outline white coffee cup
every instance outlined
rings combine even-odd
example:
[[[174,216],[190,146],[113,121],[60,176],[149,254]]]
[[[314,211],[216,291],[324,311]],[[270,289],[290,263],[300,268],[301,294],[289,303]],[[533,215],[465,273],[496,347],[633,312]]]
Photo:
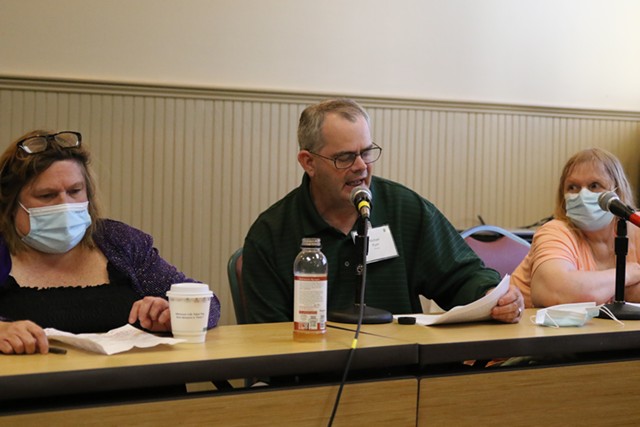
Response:
[[[211,299],[213,295],[207,284],[197,283],[178,283],[172,285],[170,289],[166,294],[169,300],[172,333],[175,338],[182,339],[190,343],[200,343],[205,341],[208,323],[210,304]]]

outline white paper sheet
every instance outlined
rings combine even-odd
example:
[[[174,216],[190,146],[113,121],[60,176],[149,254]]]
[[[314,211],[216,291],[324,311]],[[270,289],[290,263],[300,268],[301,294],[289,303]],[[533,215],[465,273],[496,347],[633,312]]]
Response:
[[[427,326],[441,324],[483,321],[491,319],[491,309],[496,306],[497,302],[507,291],[509,287],[509,275],[505,275],[496,288],[481,298],[469,304],[462,306],[457,306],[446,312],[441,314],[416,314],[394,315],[395,320],[399,317],[415,317],[417,324]]]
[[[128,324],[126,325],[109,331],[105,333],[91,334],[92,333],[80,334],[74,334],[50,328],[43,329],[50,340],[56,340],[89,351],[109,355],[127,351],[134,347],[145,348],[156,346],[160,344],[166,344],[173,345],[184,341],[185,340],[166,337],[159,337],[136,328]]]

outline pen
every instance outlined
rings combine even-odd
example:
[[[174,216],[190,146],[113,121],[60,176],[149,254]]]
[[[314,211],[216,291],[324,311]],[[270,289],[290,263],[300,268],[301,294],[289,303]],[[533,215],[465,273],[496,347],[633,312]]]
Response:
[[[67,352],[67,350],[63,348],[51,346],[49,348],[49,353],[58,354],[66,354]]]

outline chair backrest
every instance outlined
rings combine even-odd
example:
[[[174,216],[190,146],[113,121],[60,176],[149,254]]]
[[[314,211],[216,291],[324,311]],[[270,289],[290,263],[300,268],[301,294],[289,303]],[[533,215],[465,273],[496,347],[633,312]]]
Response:
[[[227,267],[228,278],[237,322],[239,324],[243,324],[247,323],[246,312],[246,303],[242,283],[242,248],[238,248],[230,257]]]
[[[530,243],[511,232],[500,227],[489,225],[480,225],[463,231],[461,235],[478,256],[482,259],[486,266],[497,270],[500,274],[501,278],[508,274],[512,274],[515,269],[525,257],[529,251],[530,247]]]

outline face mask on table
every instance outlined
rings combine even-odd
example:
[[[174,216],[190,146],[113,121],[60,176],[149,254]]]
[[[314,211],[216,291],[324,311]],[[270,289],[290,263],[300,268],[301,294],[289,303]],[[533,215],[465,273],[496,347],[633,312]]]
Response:
[[[536,316],[531,316],[534,324],[553,327],[578,327],[582,326],[590,320],[598,316],[601,309],[610,317],[619,323],[623,324],[613,316],[609,309],[603,306],[597,306],[595,302],[589,302],[585,303],[577,303],[561,304],[537,310]]]
[[[21,239],[26,244],[35,249],[47,253],[65,253],[75,247],[83,238],[87,229],[91,223],[91,218],[88,212],[88,202],[64,204],[27,209],[20,203],[21,207],[28,213],[30,221],[30,232]]]
[[[593,231],[601,229],[610,224],[614,217],[612,213],[601,209],[598,203],[598,198],[601,193],[594,193],[584,187],[579,193],[565,193],[565,199],[566,213],[568,218],[580,229],[586,231]]]

